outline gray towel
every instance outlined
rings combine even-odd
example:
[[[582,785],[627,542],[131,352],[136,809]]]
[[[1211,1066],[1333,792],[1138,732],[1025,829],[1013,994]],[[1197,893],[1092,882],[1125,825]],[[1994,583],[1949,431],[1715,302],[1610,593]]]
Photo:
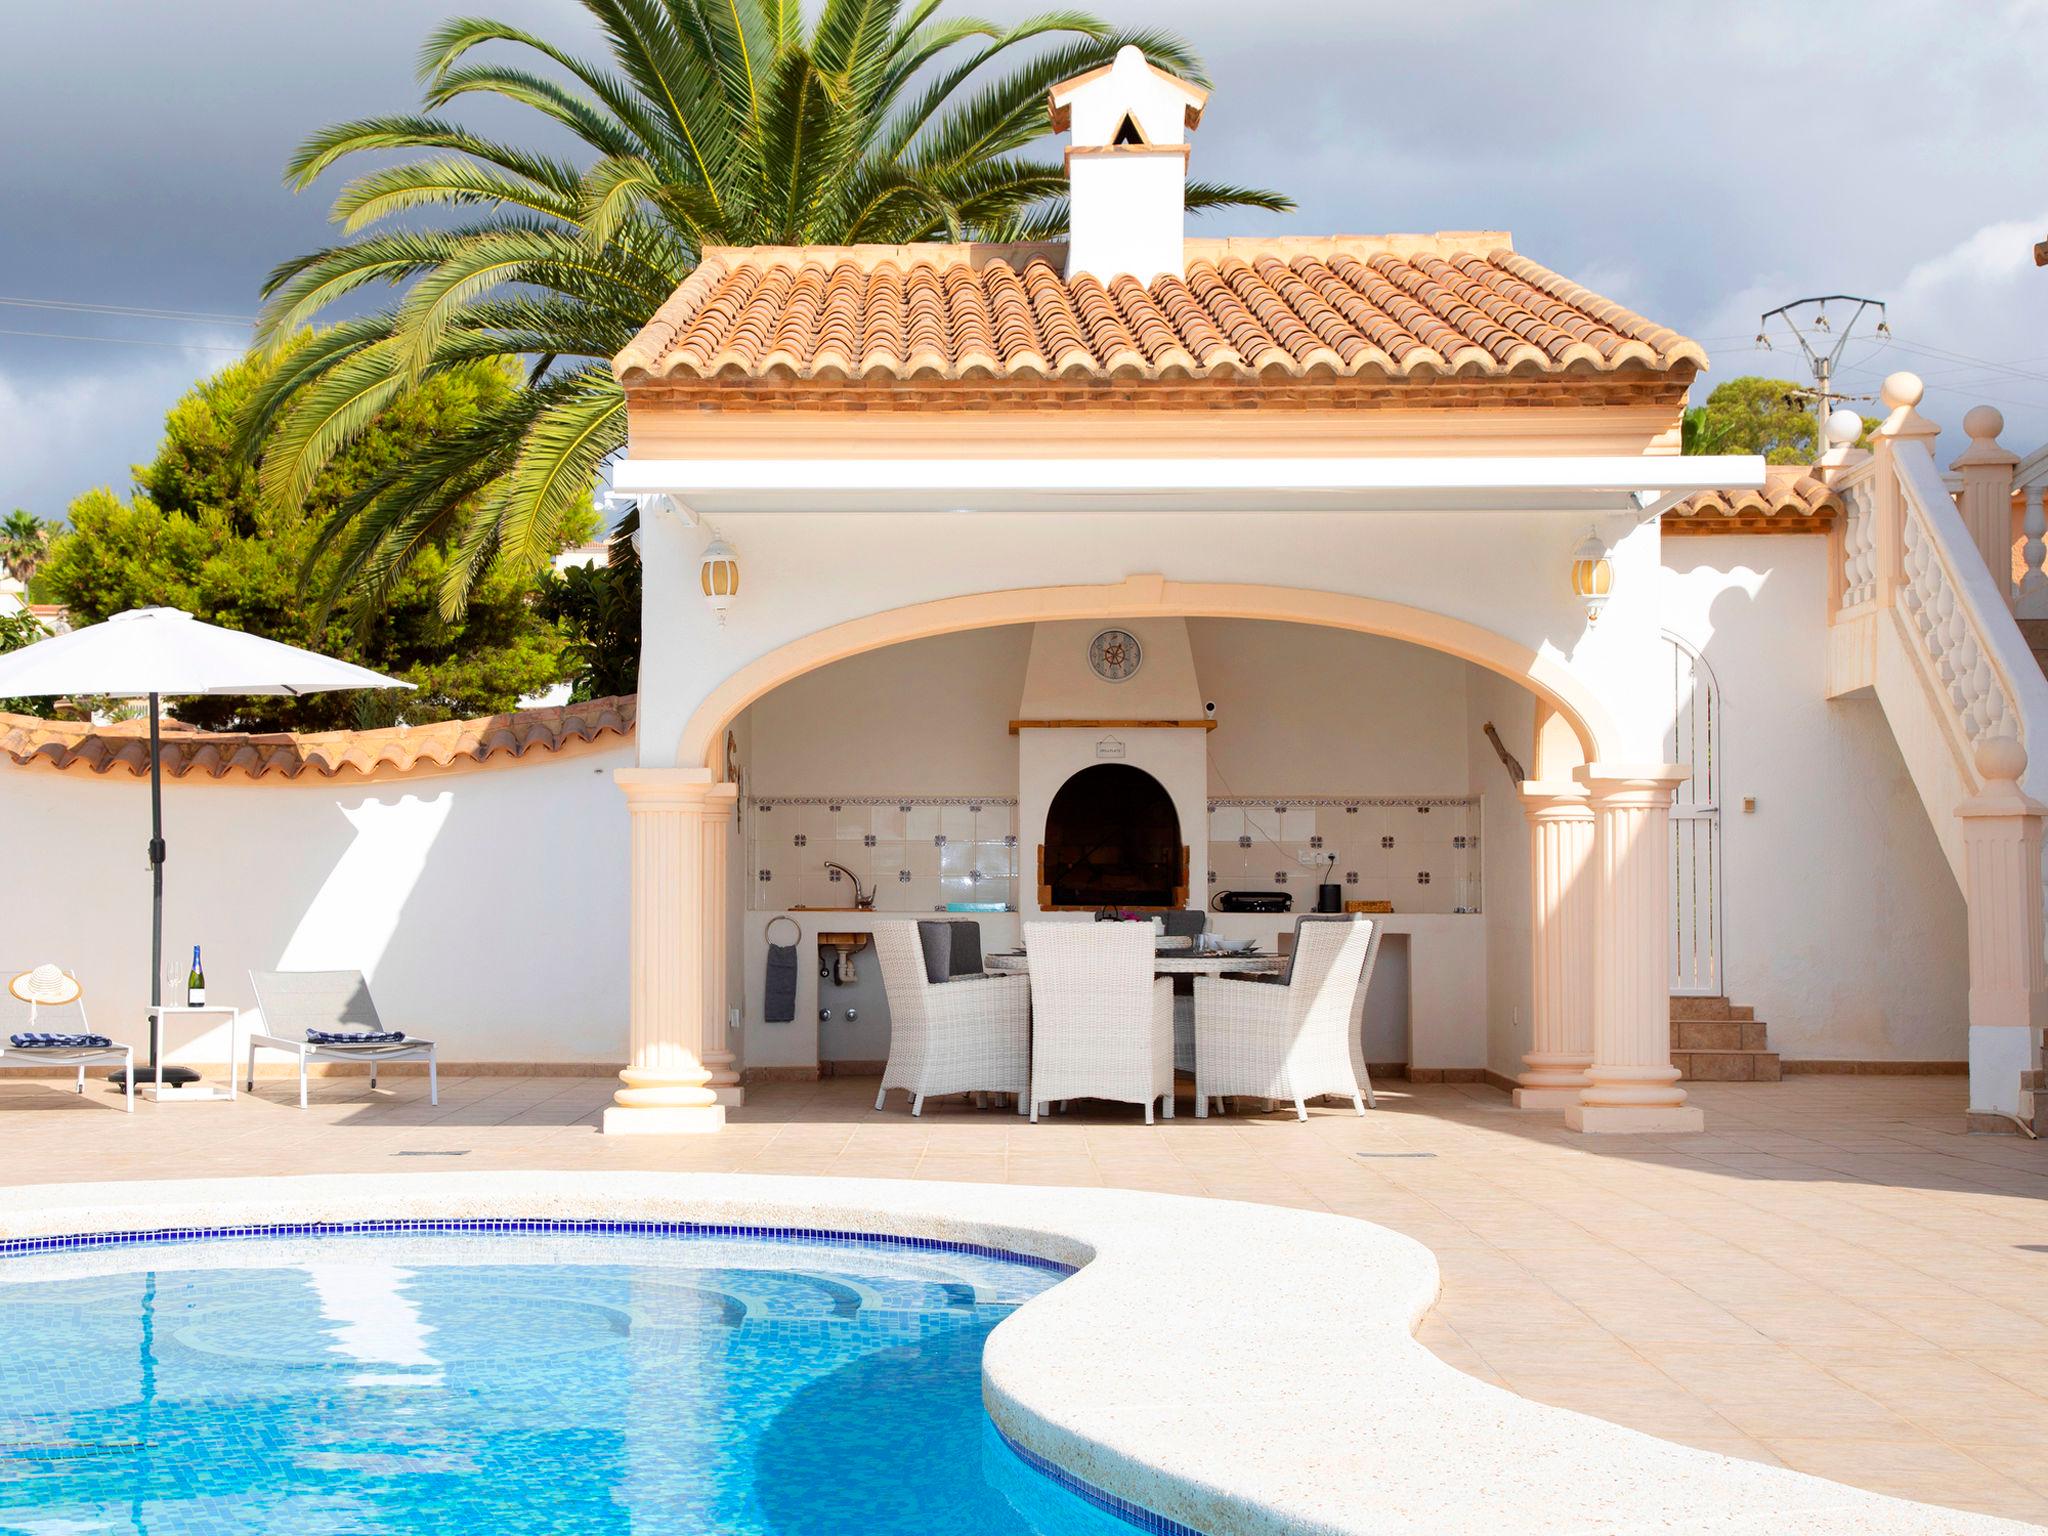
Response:
[[[771,944],[767,948],[764,993],[764,1018],[766,1022],[793,1022],[795,1018],[797,981],[797,950],[795,946]]]

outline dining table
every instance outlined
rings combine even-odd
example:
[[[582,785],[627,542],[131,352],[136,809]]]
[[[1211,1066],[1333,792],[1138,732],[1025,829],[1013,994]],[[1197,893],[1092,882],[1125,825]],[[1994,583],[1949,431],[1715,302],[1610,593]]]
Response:
[[[1156,950],[1153,965],[1155,975],[1170,977],[1278,975],[1286,970],[1289,962],[1287,955],[1204,951],[1185,944]],[[1176,982],[1174,1002],[1174,1054],[1176,1071],[1192,1073],[1195,1068],[1194,1002],[1189,981]],[[983,965],[988,972],[1002,974],[1028,974],[1028,957],[1023,950],[985,954]]]
[[[1213,976],[1278,974],[1286,969],[1287,956],[1271,954],[1208,954],[1184,951],[1157,951],[1153,965],[1154,973],[1161,976],[1206,975]],[[1028,959],[1023,951],[991,953],[984,957],[984,967],[990,972],[1016,974],[1028,973]]]

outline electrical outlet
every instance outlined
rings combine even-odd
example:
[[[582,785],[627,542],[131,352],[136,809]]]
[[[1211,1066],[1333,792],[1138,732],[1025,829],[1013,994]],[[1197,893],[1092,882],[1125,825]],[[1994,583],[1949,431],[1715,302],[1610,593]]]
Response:
[[[1333,850],[1324,849],[1322,850],[1303,850],[1298,855],[1298,862],[1304,867],[1314,868],[1323,866],[1331,862]]]

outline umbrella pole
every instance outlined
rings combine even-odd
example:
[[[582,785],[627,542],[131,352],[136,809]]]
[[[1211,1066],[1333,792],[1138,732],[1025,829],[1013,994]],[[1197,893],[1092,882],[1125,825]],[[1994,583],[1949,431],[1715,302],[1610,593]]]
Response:
[[[179,1085],[197,1080],[198,1074],[189,1068],[160,1066],[162,985],[163,868],[166,854],[162,820],[161,779],[160,695],[150,693],[149,704],[152,833],[148,848],[152,888],[149,1070],[154,1080],[160,1085]],[[108,1080],[118,1083],[126,1076],[117,1070]]]
[[[162,954],[163,870],[166,849],[163,836],[161,790],[161,755],[159,713],[160,696],[152,692],[149,696],[149,714],[152,832],[148,853],[152,876],[152,935],[150,1000],[153,1011],[162,1004],[163,959]],[[157,1015],[152,1013],[151,1066],[157,1065],[159,1041],[155,1026]]]

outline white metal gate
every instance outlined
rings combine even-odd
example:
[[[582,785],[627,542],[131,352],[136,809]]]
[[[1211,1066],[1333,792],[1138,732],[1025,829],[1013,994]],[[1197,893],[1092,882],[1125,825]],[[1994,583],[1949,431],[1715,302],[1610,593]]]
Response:
[[[1677,636],[1666,633],[1671,679],[1672,726],[1666,740],[1667,760],[1688,766],[1692,776],[1678,788],[1672,814],[1670,983],[1674,995],[1717,996],[1724,992],[1725,929],[1720,834],[1722,708],[1717,684],[1705,659]]]

